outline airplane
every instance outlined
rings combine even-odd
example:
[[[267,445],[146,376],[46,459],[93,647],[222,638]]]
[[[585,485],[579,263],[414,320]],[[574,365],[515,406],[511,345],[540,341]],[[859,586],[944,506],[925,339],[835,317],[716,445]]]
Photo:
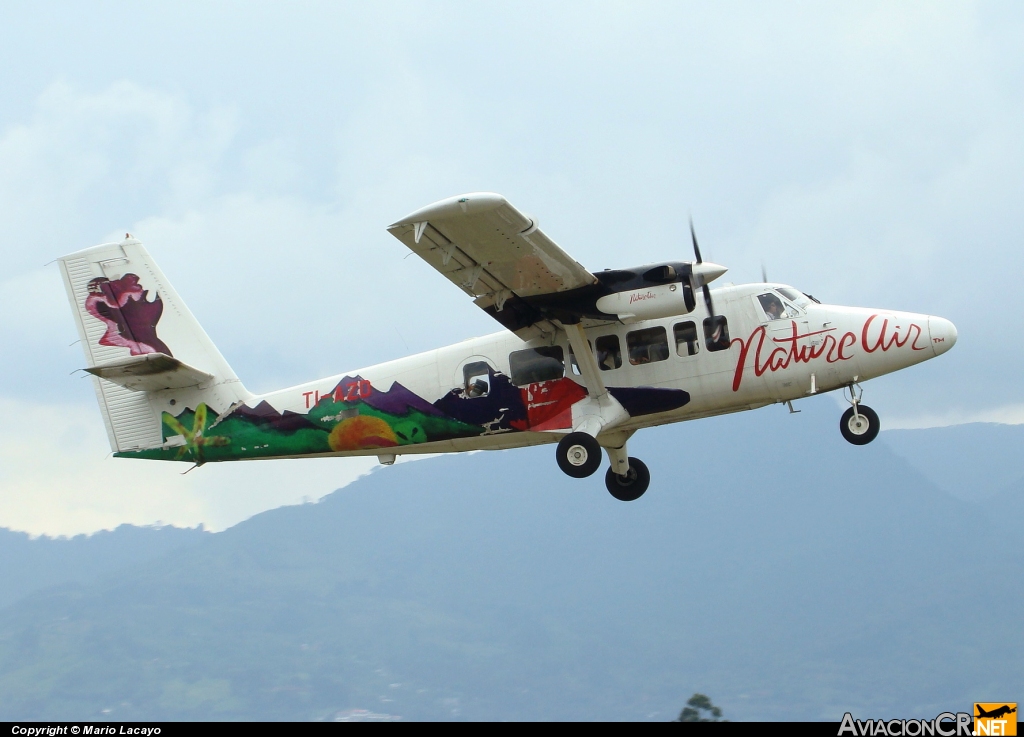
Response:
[[[565,253],[529,218],[496,193],[472,193],[437,201],[395,222],[387,230],[503,326],[501,332],[261,395],[249,393],[140,242],[132,237],[73,253],[58,260],[112,449],[116,457],[205,463],[238,460],[336,456],[375,456],[386,466],[404,454],[506,449],[552,443],[559,468],[574,479],[593,475],[607,454],[606,488],[617,500],[635,501],[650,487],[648,466],[628,454],[628,440],[639,429],[784,403],[824,392],[842,390],[850,406],[839,419],[842,436],[855,446],[870,443],[879,433],[879,416],[861,401],[863,382],[938,356],[954,346],[958,332],[949,320],[929,315],[823,304],[792,286],[765,282],[709,288],[727,269],[703,260],[691,222],[690,230],[695,259],[592,272]]]
[[[1016,712],[1017,711],[1016,707],[1011,707],[1007,704],[999,707],[989,712],[983,709],[980,704],[976,704],[978,714],[974,715],[978,718],[986,718],[997,719]]]

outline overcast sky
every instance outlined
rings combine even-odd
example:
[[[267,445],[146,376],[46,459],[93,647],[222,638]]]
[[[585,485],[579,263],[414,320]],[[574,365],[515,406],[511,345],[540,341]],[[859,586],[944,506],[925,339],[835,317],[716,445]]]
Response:
[[[1018,292],[1022,268],[1024,169],[1024,10],[1016,3],[575,3],[328,3],[93,3],[6,4],[0,11],[0,282],[9,307],[0,314],[0,403],[9,419],[0,430],[0,525],[52,534],[93,530],[123,522],[228,525],[266,507],[325,494],[372,467],[364,460],[322,460],[207,466],[181,477],[179,465],[111,460],[91,385],[72,372],[84,363],[53,257],[132,233],[143,241],[247,386],[258,393],[495,331],[497,325],[384,231],[387,225],[430,201],[468,191],[497,191],[538,219],[548,236],[593,270],[690,257],[686,218],[693,215],[706,257],[731,267],[725,281],[758,281],[763,261],[771,279],[793,284],[827,302],[919,311],[953,319],[961,336],[955,350],[937,360],[867,384],[865,399],[880,413],[884,429],[985,420],[1024,422]]]

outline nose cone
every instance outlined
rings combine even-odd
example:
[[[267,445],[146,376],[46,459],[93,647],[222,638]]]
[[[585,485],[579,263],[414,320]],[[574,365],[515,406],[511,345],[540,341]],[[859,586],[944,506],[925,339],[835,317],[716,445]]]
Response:
[[[691,269],[698,287],[708,284],[721,276],[727,272],[729,268],[709,262],[703,262],[699,264],[693,263]]]
[[[933,350],[936,356],[944,353],[951,349],[956,342],[957,338],[957,331],[952,322],[941,317],[929,316],[929,331]]]

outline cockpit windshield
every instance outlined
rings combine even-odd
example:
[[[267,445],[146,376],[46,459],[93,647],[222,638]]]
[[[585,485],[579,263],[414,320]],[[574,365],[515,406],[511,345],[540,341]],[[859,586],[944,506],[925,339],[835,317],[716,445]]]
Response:
[[[811,302],[811,299],[806,295],[794,289],[787,287],[778,287],[776,291],[789,300],[794,303],[797,307],[804,308]]]

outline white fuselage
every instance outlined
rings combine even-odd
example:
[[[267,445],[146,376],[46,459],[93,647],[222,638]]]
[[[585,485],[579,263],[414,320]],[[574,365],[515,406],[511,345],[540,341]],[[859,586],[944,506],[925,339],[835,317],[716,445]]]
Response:
[[[949,321],[929,315],[819,304],[807,299],[785,301],[787,314],[775,319],[761,309],[757,297],[778,288],[795,293],[784,285],[750,284],[714,289],[714,310],[728,320],[729,347],[711,351],[703,329],[708,313],[702,303],[690,314],[628,325],[608,324],[585,328],[590,344],[615,334],[621,347],[621,365],[600,372],[608,387],[647,387],[685,390],[691,399],[679,409],[627,418],[615,426],[614,432],[628,434],[640,428],[762,407],[848,386],[933,358],[952,347],[957,333]],[[528,347],[561,345],[567,360],[570,352],[563,330],[554,339],[525,342],[509,332],[502,332],[255,397],[248,404],[265,401],[279,412],[307,413],[321,397],[336,391],[342,377],[356,375],[376,386],[385,387],[397,382],[421,397],[439,397],[464,385],[464,366],[482,361],[505,375],[511,374],[510,354]],[[517,447],[557,441],[567,429],[553,431],[504,432],[395,448],[397,453],[426,453]],[[669,349],[637,364],[629,360],[630,333],[663,327]],[[685,335],[687,329],[696,330],[699,340],[676,343],[676,325]],[[381,450],[365,449],[336,452],[331,455],[375,455]],[[583,384],[566,359],[566,377]]]

